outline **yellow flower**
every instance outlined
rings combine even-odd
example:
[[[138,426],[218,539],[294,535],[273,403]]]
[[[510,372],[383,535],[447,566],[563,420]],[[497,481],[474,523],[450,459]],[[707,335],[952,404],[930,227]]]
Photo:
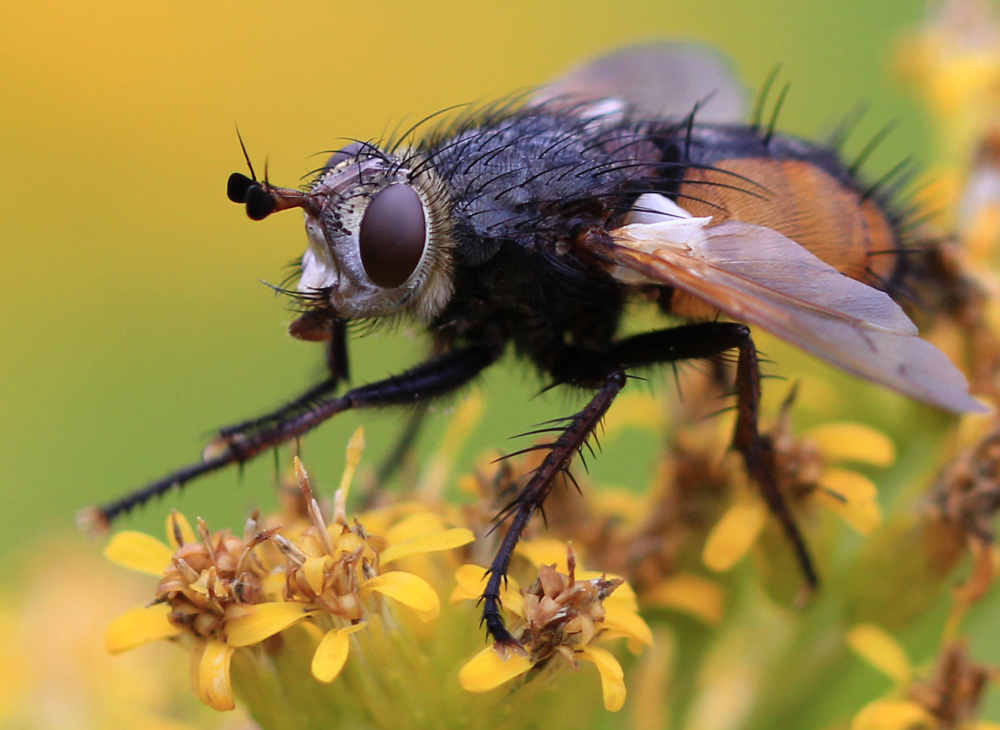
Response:
[[[894,689],[889,697],[873,701],[860,710],[851,724],[852,730],[903,730],[947,728],[951,730],[998,730],[999,725],[974,719],[983,699],[983,693],[990,680],[996,677],[998,670],[974,663],[969,657],[963,644],[956,642],[949,643],[942,650],[932,676],[922,682],[914,679],[915,672],[906,653],[890,635],[874,625],[862,624],[848,632],[847,643],[853,651],[893,681]]]
[[[280,621],[273,613],[261,614],[254,605],[264,600],[262,582],[266,572],[254,553],[256,547],[273,536],[274,530],[259,531],[255,515],[248,521],[243,539],[223,530],[212,535],[203,521],[198,521],[198,538],[183,515],[175,512],[169,517],[167,530],[170,547],[145,534],[129,531],[116,534],[105,549],[106,557],[117,564],[162,577],[152,604],[136,607],[113,621],[105,631],[105,645],[109,652],[116,653],[159,639],[179,639],[192,646],[191,664],[192,690],[204,703],[218,710],[230,710],[235,707],[230,676],[232,654],[237,647],[262,641],[303,617],[303,606],[287,605]]]
[[[842,462],[854,462],[886,467],[895,460],[895,452],[892,442],[880,432],[860,423],[832,422],[807,431],[797,438],[792,433],[786,402],[776,429],[768,435],[774,452],[775,474],[779,486],[794,511],[816,503],[830,509],[861,534],[868,534],[880,524],[882,515],[877,499],[877,488],[872,481],[860,473],[830,465]],[[747,487],[739,488],[733,503],[709,534],[703,550],[703,563],[713,571],[724,572],[730,569],[746,554],[768,522],[769,510],[762,497]]]
[[[284,598],[296,605],[305,605],[311,616],[327,628],[313,657],[312,673],[321,682],[331,682],[339,675],[348,659],[351,635],[361,630],[375,617],[387,622],[386,609],[380,597],[389,598],[413,610],[424,621],[433,620],[439,614],[440,604],[436,591],[423,578],[405,571],[381,571],[385,565],[413,555],[449,550],[473,542],[474,536],[470,530],[458,528],[416,535],[405,541],[388,546],[379,538],[370,536],[358,520],[348,526],[344,510],[350,479],[344,479],[335,499],[336,506],[333,525],[327,526],[312,492],[308,476],[296,456],[295,467],[312,523],[296,544],[280,536],[275,537],[275,543],[286,558]],[[352,473],[360,457],[361,441],[356,435],[348,449],[348,470]]]
[[[460,671],[459,680],[463,688],[474,693],[488,692],[533,670],[556,671],[568,665],[576,668],[580,659],[593,663],[600,674],[605,708],[613,712],[621,709],[625,700],[624,671],[610,652],[593,644],[596,639],[627,638],[635,650],[652,643],[652,632],[636,611],[635,596],[622,579],[582,571],[576,576],[576,560],[571,548],[555,564],[541,564],[535,582],[515,598],[516,584],[511,582],[502,598],[504,609],[518,618],[510,630],[521,646],[513,649],[490,645],[470,660]],[[485,569],[467,564],[456,575],[459,585],[451,600],[478,599],[485,587]]]

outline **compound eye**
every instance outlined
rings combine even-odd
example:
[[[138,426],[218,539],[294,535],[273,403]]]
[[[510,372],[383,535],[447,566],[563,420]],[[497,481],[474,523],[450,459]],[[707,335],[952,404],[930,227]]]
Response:
[[[331,169],[345,160],[358,155],[365,149],[371,146],[363,142],[355,142],[348,145],[336,152],[330,157],[325,165],[325,169]]]
[[[406,282],[416,269],[423,255],[426,243],[426,231],[424,210],[419,196],[413,188],[406,184],[400,183],[388,186],[375,195],[364,213],[359,230],[360,257],[365,271],[372,282],[381,288],[396,288]]]

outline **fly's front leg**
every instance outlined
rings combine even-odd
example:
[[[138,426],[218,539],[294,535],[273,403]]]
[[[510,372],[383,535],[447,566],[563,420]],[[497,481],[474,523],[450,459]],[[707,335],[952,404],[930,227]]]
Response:
[[[471,345],[453,351],[396,376],[351,390],[339,397],[316,402],[306,409],[264,426],[221,437],[206,449],[207,456],[200,462],[185,467],[122,498],[98,507],[95,519],[104,523],[200,476],[214,472],[235,463],[245,463],[261,453],[298,437],[337,414],[346,410],[418,403],[449,393],[468,383],[500,357],[503,348],[491,345]]]

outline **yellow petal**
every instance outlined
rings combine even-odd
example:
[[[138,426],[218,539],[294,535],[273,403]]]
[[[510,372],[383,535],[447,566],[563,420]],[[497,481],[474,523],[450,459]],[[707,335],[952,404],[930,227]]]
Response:
[[[597,667],[601,678],[602,690],[605,708],[609,711],[615,712],[621,709],[624,704],[626,696],[626,688],[623,680],[624,673],[619,663],[611,653],[599,647],[588,645],[583,647],[577,652],[577,656],[581,659],[593,662]]]
[[[846,640],[851,649],[866,661],[902,686],[908,685],[912,675],[910,662],[905,652],[895,639],[879,627],[869,624],[854,626],[847,634]]]
[[[381,533],[373,533],[383,535],[389,544],[393,545],[405,542],[413,538],[432,533],[444,531],[447,526],[442,516],[434,512],[430,512],[424,508],[420,508],[400,519],[397,519]],[[368,525],[367,521],[362,524]]]
[[[555,565],[557,570],[565,574],[568,572],[567,557],[567,546],[565,542],[552,538],[542,538],[518,542],[515,552],[525,557],[535,566],[548,565]],[[584,562],[582,554],[574,545],[574,550],[577,554],[578,563]]]
[[[717,572],[726,572],[741,560],[755,541],[766,523],[769,515],[766,504],[755,496],[753,498],[737,501],[711,530],[706,541],[703,552],[703,562],[710,569]]]
[[[361,587],[363,595],[373,591],[394,599],[416,611],[422,620],[429,621],[436,617],[441,609],[439,599],[433,588],[423,579],[413,574],[401,571],[395,571],[385,573],[365,581]]]
[[[308,558],[302,566],[302,570],[308,584],[314,593],[318,595],[323,592],[325,581],[326,560],[331,556],[324,556]]]
[[[385,550],[380,553],[380,561],[383,566],[395,560],[411,555],[448,550],[465,545],[474,541],[475,537],[473,532],[465,528],[454,528],[444,531],[418,536],[397,544],[393,544]]]
[[[855,717],[851,725],[851,730],[920,730],[937,728],[938,724],[934,717],[921,706],[909,701],[900,701],[878,700],[865,706]]]
[[[637,640],[645,645],[652,646],[653,638],[651,629],[639,615],[632,611],[622,610],[615,607],[606,607],[604,620],[601,625],[602,629],[616,636],[623,636]]]
[[[249,614],[226,622],[226,635],[227,643],[234,647],[248,646],[262,641],[287,628],[310,615],[308,607],[300,603],[288,602],[272,602],[255,605]]]
[[[459,673],[459,680],[462,687],[467,691],[474,693],[484,693],[496,688],[508,681],[517,677],[531,669],[533,665],[530,659],[515,651],[508,651],[506,659],[500,658],[492,644],[481,651],[462,667]]]
[[[895,449],[892,441],[883,433],[866,425],[850,422],[831,422],[806,431],[803,437],[815,442],[823,455],[829,462],[848,461],[869,464],[876,466],[890,466],[896,459]]]
[[[105,632],[105,646],[107,651],[113,654],[153,641],[180,635],[181,630],[168,621],[168,616],[171,610],[168,604],[156,604],[150,607],[138,606],[113,620],[108,626]]]
[[[688,573],[679,573],[663,581],[643,596],[644,605],[663,607],[679,610],[691,614],[711,626],[719,625],[723,617],[725,596],[723,588],[713,581]]]
[[[848,502],[861,501],[870,501],[877,498],[877,487],[871,480],[858,472],[835,468],[826,468],[820,475],[819,484],[824,488],[842,497]]]
[[[368,625],[365,621],[346,628],[331,630],[324,635],[312,659],[311,670],[314,677],[320,682],[329,683],[336,679],[346,663],[349,654],[350,642],[349,636],[361,630]]]
[[[197,542],[197,536],[186,517],[180,512],[173,510],[166,520],[166,532],[170,546],[174,552],[179,548],[181,544],[176,538],[176,532],[180,532],[180,534],[184,544]]]
[[[853,528],[862,535],[868,535],[882,523],[882,514],[880,506],[876,500],[851,501],[845,502],[837,496],[820,488],[814,495],[816,499],[838,515]]]
[[[234,649],[222,641],[214,640],[207,640],[199,643],[192,655],[192,689],[202,702],[218,711],[232,710],[235,706],[230,679],[230,663]]]
[[[487,581],[486,568],[473,564],[467,564],[460,567],[454,574],[458,584],[451,594],[449,601],[454,604],[466,600],[479,600],[485,590]],[[508,577],[506,585],[501,584],[501,602],[504,608],[512,613],[524,617],[523,600],[518,583],[514,578]]]
[[[173,551],[160,541],[144,533],[133,531],[124,531],[115,534],[103,551],[106,558],[119,565],[138,571],[158,576],[162,576],[165,570],[171,563]]]
[[[363,425],[357,428],[349,441],[346,452],[346,462],[340,485],[338,490],[342,499],[346,502],[351,484],[355,473],[361,459],[365,445],[364,436],[364,428]]]

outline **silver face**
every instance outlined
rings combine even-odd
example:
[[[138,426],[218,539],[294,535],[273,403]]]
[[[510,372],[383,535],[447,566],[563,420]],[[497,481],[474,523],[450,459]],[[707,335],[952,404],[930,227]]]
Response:
[[[445,306],[452,295],[452,242],[449,231],[447,194],[433,172],[416,155],[387,153],[368,146],[354,154],[340,159],[334,154],[334,165],[323,170],[309,193],[312,205],[306,209],[305,225],[310,244],[302,259],[302,273],[297,290],[311,297],[324,296],[341,319],[364,319],[406,312],[425,322],[434,318]]]

